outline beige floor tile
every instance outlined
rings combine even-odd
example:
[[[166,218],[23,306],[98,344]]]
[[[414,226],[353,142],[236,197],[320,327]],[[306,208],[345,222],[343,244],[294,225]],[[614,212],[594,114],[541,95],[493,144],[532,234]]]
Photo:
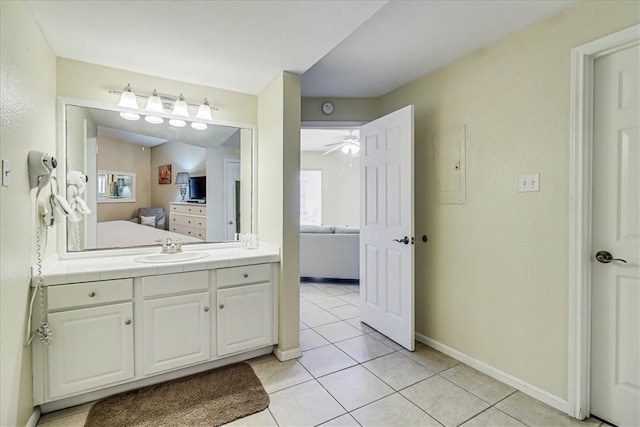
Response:
[[[264,388],[269,394],[313,379],[307,370],[296,360],[290,360],[282,362],[276,359],[253,366],[254,371],[261,382]]]
[[[44,420],[41,418],[37,425],[47,427],[83,427],[85,422],[88,415],[88,411],[86,412],[76,413],[76,414],[50,420]]]
[[[49,423],[53,421],[58,419],[63,418],[82,413],[87,413],[95,403],[95,401],[63,409],[45,414],[42,414],[39,420],[39,424],[45,423]]]
[[[398,393],[389,396],[365,406],[351,413],[352,416],[357,420],[359,424],[365,427],[370,426],[401,426],[405,427],[416,426],[427,426],[440,427],[440,424],[426,413]]]
[[[462,425],[462,427],[526,427],[525,425],[506,414],[492,407],[476,416]]]
[[[400,393],[445,426],[456,426],[478,414],[488,408],[488,404],[461,388],[438,376],[434,376],[407,388],[401,391]]]
[[[319,307],[324,309],[328,309],[339,306],[348,304],[343,300],[334,296],[328,296],[324,298],[314,299],[313,304]]]
[[[300,322],[300,331],[304,330],[309,329],[309,326],[305,324],[302,322]]]
[[[313,289],[315,290],[310,290],[300,295],[301,297],[302,298],[308,301],[314,302],[316,300],[326,298],[330,296],[330,295],[323,291],[318,289]]]
[[[408,357],[425,366],[435,372],[440,372],[459,364],[458,361],[421,343],[417,343],[414,352],[410,352],[406,350],[402,350],[401,352]]]
[[[277,427],[277,424],[274,419],[269,410],[270,409],[265,409],[265,410],[234,421],[223,426],[227,427]]]
[[[480,372],[462,363],[440,373],[440,375],[491,404],[494,404],[516,391],[515,389]]]
[[[341,319],[345,320],[354,318],[358,318],[360,315],[360,311],[359,307],[349,304],[346,304],[334,307],[327,309],[327,310]]]
[[[354,319],[350,319],[346,320],[346,322],[357,328],[365,333],[369,334],[377,331],[374,329],[365,324],[361,322],[360,318],[352,318]]]
[[[345,413],[344,409],[317,381],[311,381],[279,391],[270,395],[271,402],[268,408],[279,426],[310,426],[317,425],[341,415]]]
[[[380,378],[396,390],[400,390],[432,376],[436,374],[424,366],[397,352],[370,361],[363,364],[364,367]]]
[[[317,311],[321,308],[309,301],[305,300],[301,298],[300,301],[300,313],[303,313],[311,311]]]
[[[314,327],[314,330],[328,340],[333,343],[341,341],[358,336],[365,334],[358,329],[343,321],[338,322],[332,323],[316,327]]]
[[[394,352],[394,350],[381,342],[367,335],[362,335],[347,340],[336,343],[336,346],[360,363],[362,363],[385,355]]]
[[[311,311],[300,314],[300,320],[310,327],[313,328],[331,323],[340,321],[341,319],[326,311],[322,309]]]
[[[401,350],[405,348],[403,347],[397,343],[379,332],[375,330],[368,335],[382,342],[395,350]]]
[[[347,286],[349,285],[343,285],[340,284],[336,285],[330,285],[326,286],[323,290],[329,294],[333,296],[339,296],[353,293],[352,289]]]
[[[539,401],[528,396],[521,392],[517,392],[498,403],[495,407],[523,423],[531,427],[542,426],[593,426],[594,424],[579,421]]]
[[[316,378],[356,365],[357,362],[333,345],[330,345],[303,352],[303,356],[297,360]]]
[[[394,390],[361,366],[355,366],[317,379],[325,388],[347,411],[351,411],[395,392]]]
[[[347,294],[338,295],[337,297],[344,301],[353,305],[359,306],[360,302],[360,295],[357,293],[345,293]]]
[[[330,344],[330,342],[328,341],[312,329],[301,330],[299,335],[300,337],[300,347],[301,351],[304,351],[319,347]]]
[[[349,414],[346,414],[341,416],[320,425],[326,427],[358,427],[360,426],[356,420]]]

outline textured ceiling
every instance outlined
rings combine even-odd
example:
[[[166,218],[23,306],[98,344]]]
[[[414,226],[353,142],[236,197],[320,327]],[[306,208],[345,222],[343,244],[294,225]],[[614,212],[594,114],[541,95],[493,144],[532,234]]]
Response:
[[[257,95],[283,70],[302,74],[302,96],[377,97],[528,25],[546,18],[577,2],[573,0],[504,0],[410,1],[302,0],[280,1],[104,0],[98,1],[26,0],[56,56],[177,80]]]

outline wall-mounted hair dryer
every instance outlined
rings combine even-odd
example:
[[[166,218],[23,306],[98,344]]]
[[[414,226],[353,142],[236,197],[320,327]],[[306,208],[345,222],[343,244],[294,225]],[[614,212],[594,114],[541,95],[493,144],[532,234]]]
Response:
[[[44,152],[31,150],[28,154],[28,162],[30,186],[32,189],[40,186],[41,183],[43,187],[48,182],[53,171],[57,165],[56,158]]]

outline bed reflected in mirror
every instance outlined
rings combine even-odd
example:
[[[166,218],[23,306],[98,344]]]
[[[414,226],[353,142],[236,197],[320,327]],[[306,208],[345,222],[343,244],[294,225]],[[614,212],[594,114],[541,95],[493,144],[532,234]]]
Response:
[[[133,121],[123,119],[116,109],[99,108],[62,102],[65,120],[66,171],[78,170],[87,175],[88,179],[83,197],[91,211],[81,222],[67,224],[67,252],[159,245],[168,238],[185,244],[233,241],[237,233],[250,233],[252,225],[253,129],[209,123],[205,130],[194,129],[189,126],[179,128],[171,126],[166,119],[163,124],[150,124],[143,120]]]

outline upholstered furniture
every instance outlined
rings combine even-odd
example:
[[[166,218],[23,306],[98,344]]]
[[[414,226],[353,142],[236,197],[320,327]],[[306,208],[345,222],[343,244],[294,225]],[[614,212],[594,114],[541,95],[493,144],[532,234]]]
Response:
[[[138,209],[137,217],[132,219],[132,221],[144,225],[152,225],[147,222],[150,220],[150,217],[155,217],[155,228],[166,230],[166,215],[164,209],[160,207],[144,207]]]
[[[327,226],[301,225],[300,242],[300,276],[305,277],[335,279],[344,279],[359,280],[359,228],[353,227]]]

